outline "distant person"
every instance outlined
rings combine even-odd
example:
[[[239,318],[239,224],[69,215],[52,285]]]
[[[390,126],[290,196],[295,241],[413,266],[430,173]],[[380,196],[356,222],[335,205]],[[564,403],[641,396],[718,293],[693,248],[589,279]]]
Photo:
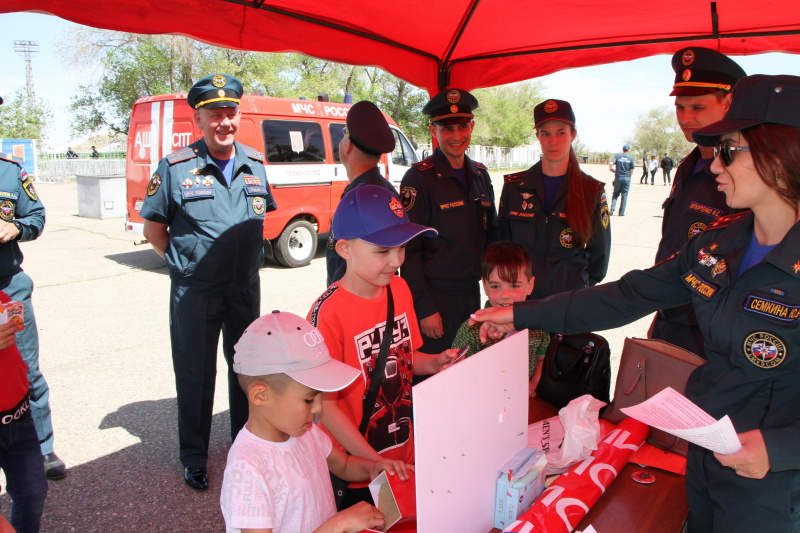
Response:
[[[677,121],[687,141],[694,143],[693,131],[721,120],[733,101],[733,88],[737,80],[745,76],[745,72],[735,61],[715,50],[694,46],[680,49],[673,55],[671,64],[675,74],[674,84],[670,95],[675,97],[675,108]],[[674,254],[694,235],[701,232],[717,217],[734,213],[738,210],[727,205],[723,191],[719,191],[715,173],[710,170],[714,154],[713,147],[696,146],[680,163],[668,197],[663,204],[662,236],[654,261],[662,262]],[[664,340],[682,347],[704,358],[704,340],[694,309],[690,304],[656,312],[648,337]]]
[[[524,301],[532,293],[535,283],[531,268],[531,259],[523,245],[512,241],[500,241],[490,244],[482,255],[482,280],[483,290],[487,297],[486,307],[500,307],[509,306],[516,302]],[[542,372],[542,364],[550,339],[549,333],[531,328],[528,333],[529,339],[529,396],[533,396]],[[468,319],[462,325],[456,334],[452,347],[458,349],[468,346],[466,358],[500,341],[492,338],[486,342],[480,342],[480,324],[470,325]]]
[[[71,159],[77,158],[79,157],[77,153],[73,151],[71,147],[69,147],[66,153],[66,158]]]
[[[203,77],[188,91],[187,102],[195,111],[194,118],[203,138],[166,156],[159,164],[149,183],[141,215],[144,219],[144,234],[158,255],[166,259],[171,280],[169,324],[177,395],[180,459],[184,467],[184,482],[193,489],[204,490],[208,487],[207,461],[212,418],[219,338],[222,333],[224,357],[227,363],[230,416],[230,433],[232,441],[248,419],[248,403],[232,369],[234,346],[247,326],[260,316],[261,293],[259,271],[264,262],[263,239],[264,214],[276,208],[267,179],[261,152],[235,141],[241,121],[240,100],[243,94],[242,83],[225,73]]]
[[[5,475],[6,489],[11,499],[11,524],[17,533],[38,533],[48,489],[37,431],[30,409],[28,369],[15,343],[15,336],[21,325],[11,321],[0,325],[0,467]],[[0,292],[0,300],[4,303],[12,300],[4,293]],[[6,530],[0,520],[0,531]]]
[[[500,238],[522,243],[533,261],[532,271],[538,277],[531,297],[540,298],[553,294],[594,285],[601,282],[607,273],[611,244],[611,234],[608,208],[603,183],[582,172],[571,143],[577,138],[576,120],[571,105],[563,100],[548,99],[534,108],[536,135],[544,155],[543,159],[527,170],[505,176],[503,188],[500,196],[498,217]]]
[[[670,174],[675,165],[675,163],[673,159],[669,157],[666,152],[660,163],[663,175],[663,185],[671,185],[671,178]]]
[[[95,146],[94,145],[90,147],[92,151],[90,157],[93,158],[99,158],[100,155]]]
[[[649,173],[648,156],[646,153],[643,157],[642,161],[642,165],[643,173],[640,179],[640,184],[646,184],[648,179]]]
[[[648,166],[650,173],[650,185],[654,185],[655,178],[659,165],[656,159],[656,155],[652,155],[649,162]]]
[[[623,152],[614,156],[609,164],[609,170],[614,173],[615,177],[613,187],[612,205],[610,214],[614,215],[618,196],[622,196],[619,213],[619,216],[624,216],[627,203],[627,198],[630,186],[632,172],[635,167],[635,162],[629,153],[631,147],[628,143],[623,146]]]
[[[414,374],[434,374],[450,362],[456,351],[448,349],[438,354],[423,353],[420,348],[422,344],[411,293],[404,279],[394,274],[403,264],[407,242],[419,235],[437,233],[432,228],[412,223],[399,200],[385,188],[373,185],[359,185],[342,198],[335,212],[332,229],[336,243],[336,249],[348,262],[343,278],[331,285],[312,305],[307,318],[322,334],[332,358],[358,369],[362,375],[344,390],[324,394],[321,421],[336,441],[351,454],[374,460],[393,459],[414,463],[414,436],[412,420],[412,381]],[[369,490],[361,483],[347,490],[341,508],[358,501],[371,501]],[[375,378],[380,382],[373,400],[365,398]],[[379,357],[384,361],[385,369],[376,375]],[[389,319],[395,323],[386,332]],[[388,334],[385,350],[380,347]]]
[[[381,173],[378,166],[382,154],[392,152],[396,146],[393,133],[380,109],[373,102],[362,101],[353,105],[348,113],[342,139],[339,144],[339,157],[346,170],[349,183],[343,192],[342,196],[360,184],[368,184],[381,186],[397,195],[396,189]],[[347,262],[335,251],[335,242],[330,231],[326,253],[327,271],[327,286],[343,277]]]
[[[24,328],[16,334],[16,344],[27,365],[30,388],[31,411],[38,436],[47,477],[53,481],[66,477],[66,466],[54,451],[54,435],[49,398],[50,389],[40,368],[38,328],[32,303],[33,281],[21,268],[23,258],[20,243],[36,240],[42,233],[45,223],[45,208],[34,187],[33,180],[22,167],[20,158],[0,153],[0,189],[6,199],[0,205],[0,287],[11,299],[22,303],[24,307]]]
[[[478,106],[478,101],[470,92],[451,87],[432,97],[421,111],[429,117],[429,131],[439,144],[431,157],[413,165],[402,178],[400,195],[411,222],[436,228],[438,236],[417,238],[408,243],[401,275],[407,282],[413,295],[426,353],[438,353],[450,347],[455,334],[461,324],[480,303],[479,283],[481,276],[480,257],[487,245],[497,239],[497,215],[493,188],[488,170],[483,164],[471,160],[466,154],[475,125],[473,112]]]
[[[384,527],[385,519],[381,512],[373,506],[363,502],[336,514],[329,471],[349,481],[368,481],[384,470],[402,480],[408,479],[406,463],[385,459],[373,460],[347,454],[340,448],[332,445],[330,438],[317,426],[317,416],[322,412],[322,393],[342,390],[361,376],[359,370],[331,358],[321,333],[300,317],[290,313],[274,311],[255,320],[246,330],[235,347],[234,370],[249,402],[248,421],[237,436],[229,452],[220,497],[220,503],[227,531],[269,531],[273,533],[324,532],[358,533],[367,528]]]

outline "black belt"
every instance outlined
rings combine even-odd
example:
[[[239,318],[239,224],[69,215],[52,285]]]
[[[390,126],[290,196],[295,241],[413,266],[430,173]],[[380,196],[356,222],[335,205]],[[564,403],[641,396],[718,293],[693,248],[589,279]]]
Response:
[[[20,403],[11,409],[1,412],[0,413],[0,425],[8,425],[12,423],[25,418],[30,413],[30,405],[29,394],[27,393],[20,402]]]

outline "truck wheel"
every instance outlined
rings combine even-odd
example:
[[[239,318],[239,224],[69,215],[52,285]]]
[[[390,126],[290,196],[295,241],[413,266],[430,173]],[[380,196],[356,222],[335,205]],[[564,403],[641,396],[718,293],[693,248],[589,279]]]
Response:
[[[297,220],[287,225],[275,243],[275,256],[278,262],[283,265],[292,268],[308,265],[316,252],[318,239],[316,231],[313,225],[307,221],[303,220]]]

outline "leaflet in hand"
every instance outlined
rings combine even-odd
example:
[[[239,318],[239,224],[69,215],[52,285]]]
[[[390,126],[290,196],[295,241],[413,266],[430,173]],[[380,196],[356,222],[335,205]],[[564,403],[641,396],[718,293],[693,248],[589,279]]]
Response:
[[[727,415],[718,421],[684,396],[669,386],[651,398],[637,405],[620,409],[623,413],[639,421],[720,454],[726,455],[734,453],[741,449],[741,445],[732,423]]]

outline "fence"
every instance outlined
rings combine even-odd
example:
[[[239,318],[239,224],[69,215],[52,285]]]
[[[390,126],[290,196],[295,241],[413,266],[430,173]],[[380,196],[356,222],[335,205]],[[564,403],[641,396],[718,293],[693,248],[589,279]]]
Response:
[[[528,168],[540,160],[541,152],[538,146],[533,145],[529,145],[511,148],[507,147],[499,147],[476,145],[470,145],[466,153],[472,160],[481,162],[490,169],[517,169]],[[429,155],[432,151],[430,144],[419,145],[420,153]]]
[[[97,159],[89,158],[67,159],[60,158],[47,160],[40,157],[37,167],[36,179],[42,181],[60,181],[66,179],[74,179],[76,175],[123,175],[125,172],[125,159]]]

